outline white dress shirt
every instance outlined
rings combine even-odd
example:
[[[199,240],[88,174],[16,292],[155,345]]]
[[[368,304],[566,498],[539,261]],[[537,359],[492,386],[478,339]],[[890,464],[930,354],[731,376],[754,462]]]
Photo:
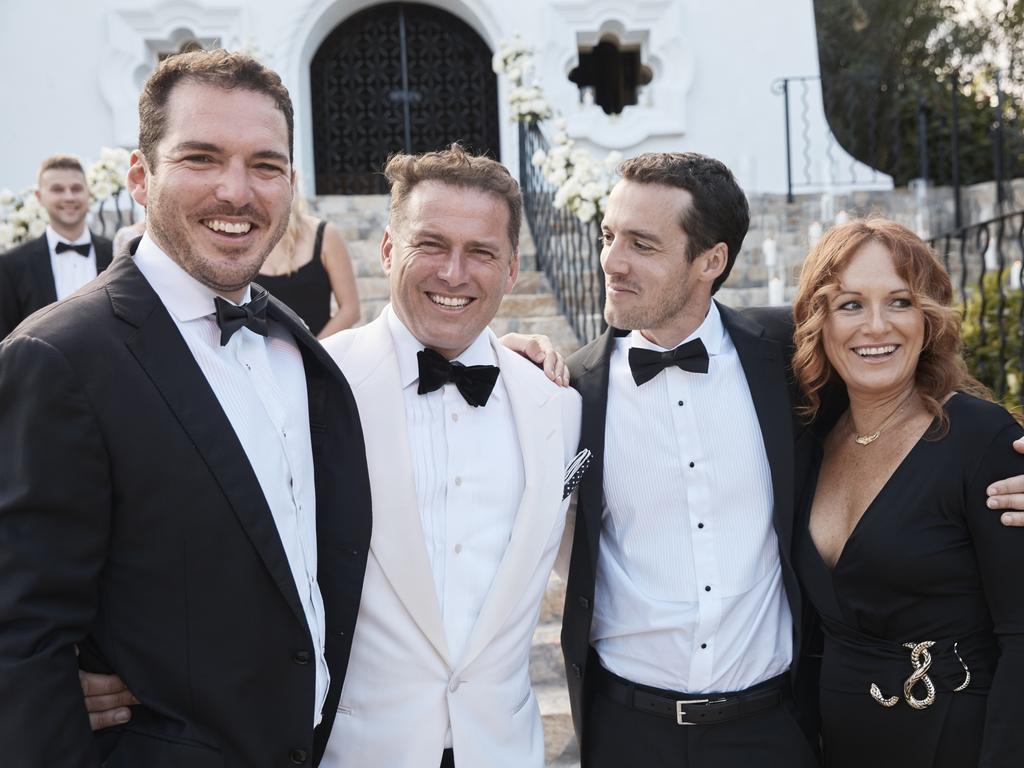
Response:
[[[316,699],[313,712],[314,725],[319,723],[330,680],[324,652],[325,638],[324,607],[317,580],[316,504],[305,373],[301,354],[290,332],[275,322],[269,323],[269,336],[264,338],[244,327],[234,333],[225,347],[220,345],[220,329],[215,320],[214,291],[198,282],[145,235],[134,256],[136,264],[169,312],[229,420],[257,478],[276,525],[303,608],[316,658]],[[251,290],[247,287],[242,303],[249,300]]]
[[[738,355],[714,302],[703,323],[687,340],[700,337],[710,355],[707,375],[668,368],[638,388],[628,366],[628,349],[633,346],[663,351],[636,331],[618,339],[611,357],[604,458],[604,499],[591,640],[604,666],[615,674],[641,684],[690,693],[739,691],[786,671],[792,662],[792,619],[783,586],[777,539],[773,526],[773,499],[770,469],[754,406]]]
[[[49,224],[46,229],[46,235],[50,256],[51,268],[54,279],[57,300],[61,300],[73,293],[90,281],[97,277],[96,253],[88,227],[83,227],[83,233],[76,239],[71,241],[57,234]],[[56,250],[58,242],[65,242],[71,245],[90,244],[89,254],[84,257],[74,250],[67,250],[58,254]]]
[[[509,542],[525,484],[521,450],[510,402],[500,375],[485,407],[470,407],[453,383],[425,395],[417,394],[419,375],[417,353],[424,348],[389,307],[385,310],[398,361],[404,397],[409,443],[421,522],[450,654],[455,661],[461,657]],[[486,330],[456,360],[466,365],[495,365],[496,359]],[[449,727],[445,746],[452,744]]]

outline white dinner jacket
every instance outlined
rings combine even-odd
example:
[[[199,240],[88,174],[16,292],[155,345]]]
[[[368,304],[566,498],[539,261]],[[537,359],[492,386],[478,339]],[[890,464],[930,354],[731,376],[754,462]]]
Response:
[[[366,326],[333,335],[323,344],[349,380],[359,407],[370,477],[373,521],[370,550],[349,664],[337,713],[322,764],[323,768],[438,768],[449,721],[457,764],[474,768],[543,768],[544,740],[538,705],[529,680],[529,655],[542,597],[557,554],[567,562],[572,530],[563,538],[569,502],[562,502],[564,470],[578,446],[581,406],[576,391],[555,386],[531,363],[508,350],[487,330],[510,402],[523,455],[525,486],[506,551],[461,658],[452,658],[448,648],[422,528],[407,437],[405,409],[397,361],[387,319],[383,315]]]

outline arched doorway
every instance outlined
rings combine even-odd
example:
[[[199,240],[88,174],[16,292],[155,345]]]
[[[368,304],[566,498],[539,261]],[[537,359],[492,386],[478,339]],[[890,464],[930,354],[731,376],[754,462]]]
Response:
[[[419,153],[439,149],[457,140],[475,152],[485,152],[500,160],[497,79],[491,68],[492,51],[478,34],[459,18],[432,6],[410,3],[384,3],[356,13],[337,27],[323,42],[313,58],[310,69],[314,145],[315,185],[317,194],[374,194],[387,192],[387,183],[380,173],[389,154],[400,151]]]

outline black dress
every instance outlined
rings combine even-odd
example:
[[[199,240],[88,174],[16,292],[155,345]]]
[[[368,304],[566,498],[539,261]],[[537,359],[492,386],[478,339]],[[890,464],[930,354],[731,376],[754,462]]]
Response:
[[[278,275],[258,275],[256,282],[298,314],[304,321],[313,335],[318,335],[330,319],[331,299],[331,285],[321,257],[323,235],[327,222],[321,221],[318,225],[316,232],[312,259],[293,273]]]
[[[999,513],[986,508],[986,487],[993,481],[1024,472],[1024,458],[1013,451],[1010,443],[1024,431],[1001,407],[961,393],[950,398],[945,407],[950,423],[948,434],[936,440],[933,429],[914,446],[863,514],[832,571],[820,557],[807,527],[818,472],[814,471],[796,533],[795,564],[807,595],[819,614],[825,636],[820,689],[823,746],[827,768],[917,768],[983,766],[1024,766],[1024,529],[1002,527]],[[907,644],[929,642],[935,645],[919,649],[918,664],[923,668],[931,655],[928,677],[934,684],[936,701],[922,710],[909,706],[903,684],[915,670]],[[897,703],[888,709],[869,694],[873,682],[882,698],[898,697]],[[926,698],[927,684],[921,679],[910,691],[915,700]],[[966,673],[961,658],[970,670],[971,682],[959,692]]]

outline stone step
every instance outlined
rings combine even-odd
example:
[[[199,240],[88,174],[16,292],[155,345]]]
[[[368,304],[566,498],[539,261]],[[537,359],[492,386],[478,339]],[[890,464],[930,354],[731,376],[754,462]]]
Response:
[[[567,692],[563,686],[534,685],[534,691],[541,714],[545,739],[545,764],[551,768],[561,768],[571,766],[579,766],[579,752],[572,721],[570,706]]]

